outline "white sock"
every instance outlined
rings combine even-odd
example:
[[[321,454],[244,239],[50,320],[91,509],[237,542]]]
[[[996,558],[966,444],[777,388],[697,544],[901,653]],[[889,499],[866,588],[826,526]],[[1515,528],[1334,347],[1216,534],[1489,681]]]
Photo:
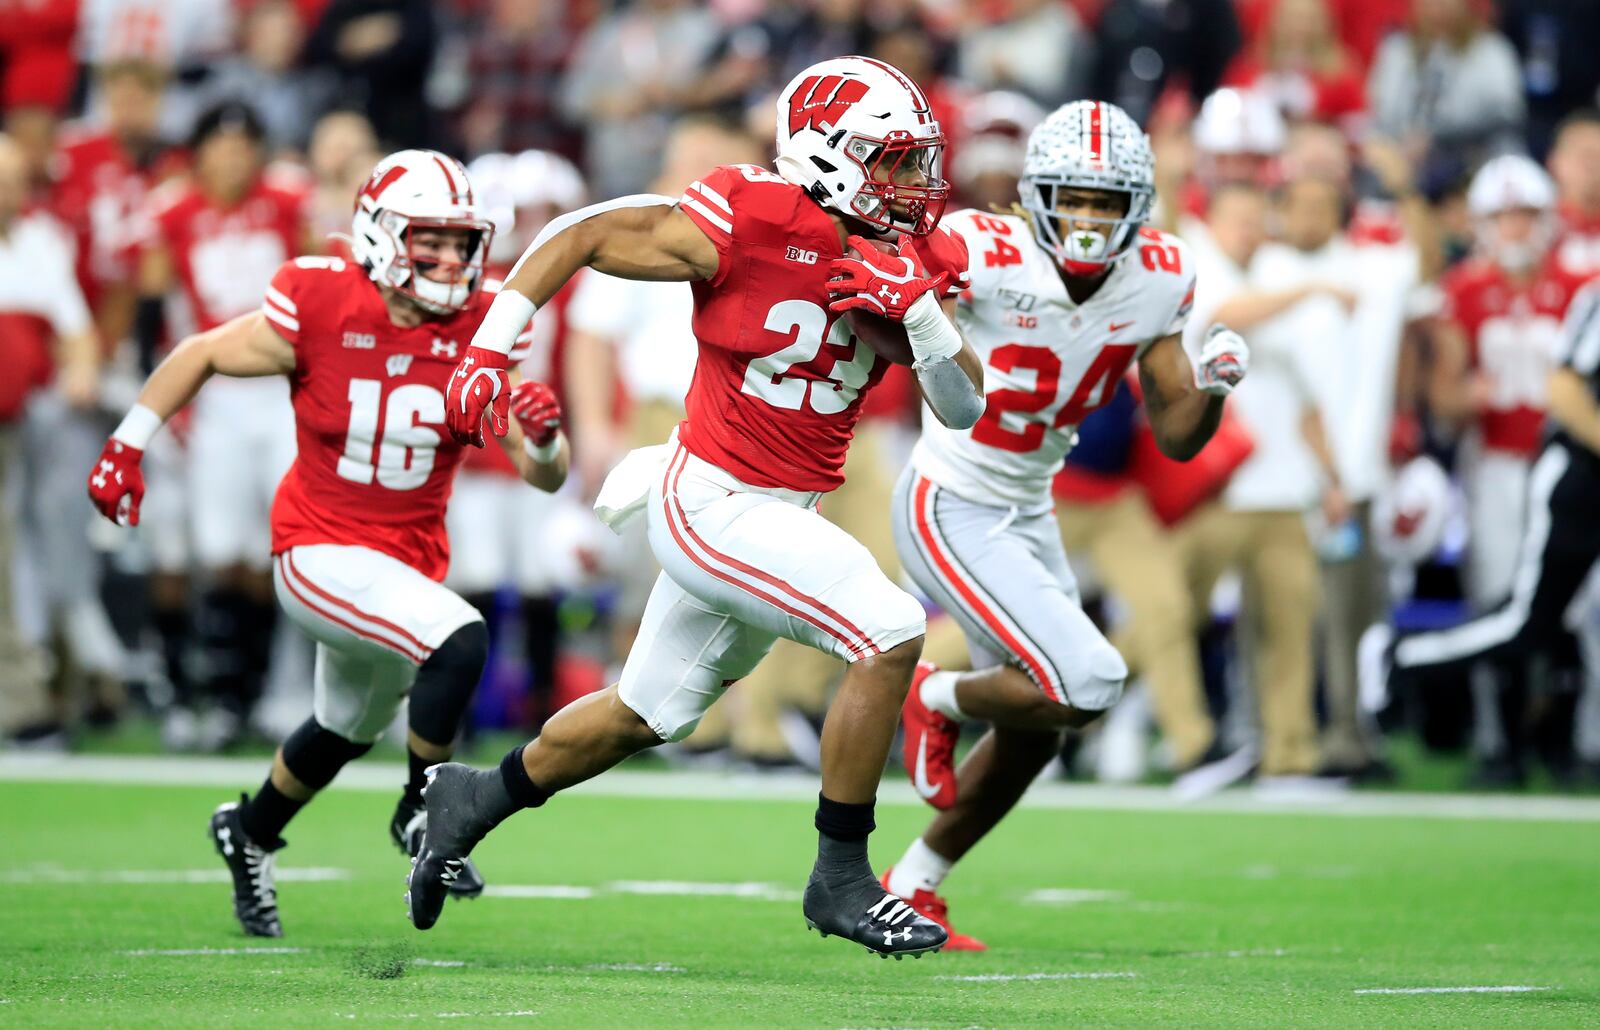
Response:
[[[918,838],[908,848],[905,854],[893,868],[889,881],[889,890],[897,896],[909,899],[918,889],[936,892],[952,868],[953,862],[939,855]]]
[[[950,671],[940,671],[928,675],[920,685],[920,699],[927,708],[957,721],[965,721],[966,717],[960,709],[956,699],[956,687],[958,674]]]

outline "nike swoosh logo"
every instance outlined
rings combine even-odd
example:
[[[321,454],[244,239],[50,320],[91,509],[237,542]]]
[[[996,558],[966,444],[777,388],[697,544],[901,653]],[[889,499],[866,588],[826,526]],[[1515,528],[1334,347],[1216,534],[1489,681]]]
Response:
[[[919,739],[919,743],[913,779],[913,784],[919,795],[925,799],[930,799],[938,793],[939,788],[928,782],[926,768],[926,742],[927,736],[925,732]]]
[[[1133,320],[1119,323],[1114,322],[1110,324],[1108,331],[1114,333],[1134,324]]]

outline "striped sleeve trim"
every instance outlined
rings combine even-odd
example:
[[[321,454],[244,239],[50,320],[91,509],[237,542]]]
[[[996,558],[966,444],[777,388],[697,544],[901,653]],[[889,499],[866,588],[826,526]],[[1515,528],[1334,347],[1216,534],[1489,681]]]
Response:
[[[681,208],[709,234],[715,233],[713,238],[719,242],[731,241],[733,229],[733,215],[730,204],[721,194],[696,180],[684,192],[679,202]]]
[[[1580,292],[1571,304],[1565,321],[1562,338],[1562,364],[1586,376],[1593,375],[1600,366],[1600,283],[1589,285]]]

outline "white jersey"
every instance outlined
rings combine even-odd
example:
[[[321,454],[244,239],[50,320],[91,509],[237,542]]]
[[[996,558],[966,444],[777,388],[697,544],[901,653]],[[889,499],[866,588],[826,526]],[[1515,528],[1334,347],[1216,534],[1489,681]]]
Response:
[[[946,217],[941,223],[966,244],[971,286],[958,303],[958,325],[984,365],[987,407],[971,430],[948,429],[925,409],[922,435],[911,460],[919,473],[952,493],[978,503],[1018,508],[1028,514],[1052,508],[1051,482],[1073,442],[1075,427],[1091,412],[1109,402],[1126,370],[1156,339],[1182,332],[1192,304],[1195,276],[1186,246],[1177,238],[1146,228],[1091,298],[1080,306],[1069,297],[1053,259],[1035,243],[1028,221],[1021,216],[988,214],[968,209]]]

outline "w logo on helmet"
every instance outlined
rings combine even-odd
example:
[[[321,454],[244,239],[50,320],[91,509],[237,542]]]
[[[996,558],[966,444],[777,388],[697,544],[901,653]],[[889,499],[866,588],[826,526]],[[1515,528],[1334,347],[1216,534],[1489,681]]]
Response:
[[[791,94],[788,127],[791,135],[803,128],[810,128],[825,132],[832,129],[840,117],[868,93],[868,85],[861,80],[837,75],[807,76]]]
[[[375,171],[357,194],[357,206],[363,200],[371,200],[375,205],[382,193],[396,180],[407,173],[408,169],[402,164],[395,164],[383,172]]]

